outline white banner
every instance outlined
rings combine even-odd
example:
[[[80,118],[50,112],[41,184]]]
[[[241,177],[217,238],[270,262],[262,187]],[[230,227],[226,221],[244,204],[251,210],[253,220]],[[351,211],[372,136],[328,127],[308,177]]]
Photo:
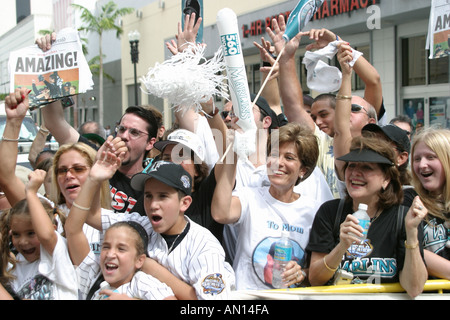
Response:
[[[430,59],[445,57],[450,55],[450,0],[431,0],[431,7],[426,48],[430,50],[429,60]]]

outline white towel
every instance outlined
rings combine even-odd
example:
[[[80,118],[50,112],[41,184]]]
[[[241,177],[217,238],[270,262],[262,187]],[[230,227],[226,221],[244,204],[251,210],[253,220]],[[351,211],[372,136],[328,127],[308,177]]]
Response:
[[[341,85],[342,79],[342,72],[336,67],[330,66],[321,60],[322,58],[332,59],[338,51],[337,46],[341,41],[334,41],[329,43],[326,47],[316,51],[307,51],[303,60],[303,63],[307,70],[307,84],[308,88],[322,93],[338,91]],[[353,60],[349,63],[352,68],[356,61],[363,53],[356,50],[352,51]]]

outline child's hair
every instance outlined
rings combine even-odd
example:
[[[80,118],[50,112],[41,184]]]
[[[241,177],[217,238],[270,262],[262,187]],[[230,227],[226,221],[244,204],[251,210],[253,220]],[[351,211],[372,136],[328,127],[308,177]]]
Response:
[[[435,153],[442,165],[445,177],[442,193],[431,192],[424,188],[414,170],[412,170],[412,184],[428,211],[429,212],[427,220],[431,219],[430,215],[446,220],[449,216],[450,208],[450,153],[449,149],[450,139],[450,130],[446,129],[437,129],[431,126],[430,128],[424,129],[414,137],[411,152],[411,156],[412,166],[414,163],[414,153],[418,143],[422,142]]]
[[[132,231],[132,232],[135,236],[135,245],[138,257],[139,256],[143,254],[147,255],[148,238],[148,234],[142,226],[136,222],[132,221],[123,221],[121,222],[117,222],[110,226],[107,231],[108,231],[113,228],[118,228],[123,227],[127,228]]]
[[[26,199],[22,199],[11,208],[4,210],[0,220],[0,262],[0,282],[7,281],[14,278],[10,271],[14,269],[16,265],[16,260],[12,254],[10,248],[10,232],[12,217],[22,215],[30,216],[28,203]],[[54,225],[58,226],[59,222],[63,228],[66,219],[65,215],[61,211],[56,208],[53,208],[51,204],[44,198],[39,198],[40,201]],[[9,270],[8,266],[9,262],[13,267]]]

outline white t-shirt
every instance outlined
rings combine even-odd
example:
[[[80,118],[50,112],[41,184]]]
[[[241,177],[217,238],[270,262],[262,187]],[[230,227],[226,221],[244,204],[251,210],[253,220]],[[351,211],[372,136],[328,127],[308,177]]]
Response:
[[[180,243],[170,252],[166,242],[162,236],[154,231],[147,216],[141,216],[136,212],[129,214],[119,214],[106,210],[102,214],[102,229],[105,230],[111,225],[119,221],[136,221],[144,227],[149,235],[148,251],[149,257],[154,259],[177,277],[192,286],[196,291],[197,296],[199,300],[214,299],[228,299],[230,293],[235,287],[235,275],[233,269],[225,260],[225,253],[222,246],[214,235],[207,229],[194,222],[185,215],[185,219],[189,222],[189,230]]]
[[[125,294],[129,297],[144,300],[163,300],[163,299],[174,295],[173,291],[169,287],[152,276],[141,271],[137,271],[130,282],[122,285],[118,288],[107,288],[119,293]],[[79,277],[80,300],[85,300],[91,288],[101,273],[100,262],[98,257],[91,251],[77,268],[77,273]],[[92,298],[92,300],[97,300],[100,298],[99,293],[102,289],[97,289]]]
[[[247,159],[245,160],[238,159],[236,175],[236,181],[235,190],[245,187],[256,187],[269,186],[270,183],[267,174],[267,169],[266,165],[262,165],[257,168]],[[294,192],[299,193],[300,195],[314,199],[321,203],[334,199],[334,197],[320,169],[316,167],[311,175],[304,181],[294,187]],[[232,225],[224,225],[223,244],[230,261],[234,260],[236,253],[237,229]]]
[[[57,243],[51,256],[41,245],[40,250],[40,259],[30,263],[20,254],[17,255],[17,264],[12,274],[17,278],[11,282],[11,286],[21,299],[42,300],[78,300],[78,284],[76,272],[69,256],[66,239],[62,237],[59,233],[55,231],[58,237]]]
[[[236,289],[241,290],[251,289],[255,290],[264,289],[272,289],[271,282],[271,267],[273,244],[280,239],[282,230],[288,230],[293,248],[292,260],[296,260],[299,265],[303,266],[306,259],[305,249],[308,243],[310,232],[315,215],[320,205],[317,201],[308,197],[301,195],[299,199],[291,203],[280,202],[269,194],[269,186],[256,188],[241,188],[232,194],[239,197],[242,209],[240,219],[234,224],[238,229],[238,237],[235,257],[233,266],[236,274]]]

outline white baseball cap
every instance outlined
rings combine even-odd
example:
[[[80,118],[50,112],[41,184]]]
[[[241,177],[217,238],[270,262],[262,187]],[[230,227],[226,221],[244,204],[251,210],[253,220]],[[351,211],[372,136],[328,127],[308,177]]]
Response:
[[[177,129],[168,135],[167,140],[155,142],[154,147],[162,152],[168,144],[177,144],[179,143],[187,147],[192,150],[197,157],[202,161],[204,161],[205,155],[205,150],[202,142],[198,135],[191,131],[183,129]]]

